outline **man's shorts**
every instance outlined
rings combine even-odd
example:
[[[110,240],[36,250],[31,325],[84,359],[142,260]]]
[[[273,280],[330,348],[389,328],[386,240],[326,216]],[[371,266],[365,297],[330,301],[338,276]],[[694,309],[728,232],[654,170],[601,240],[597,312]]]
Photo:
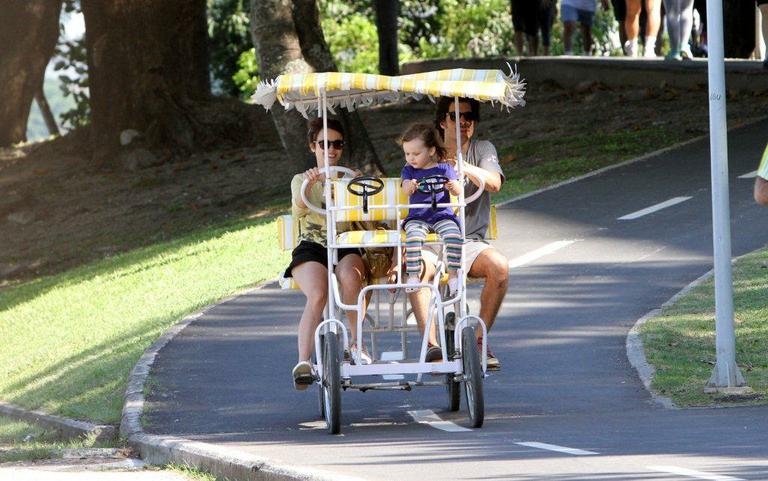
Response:
[[[537,20],[538,6],[539,2],[531,0],[511,0],[513,28],[517,32],[524,32],[525,34],[533,36],[537,34],[538,28]]]
[[[593,22],[595,12],[593,11],[578,9],[569,5],[561,5],[561,18],[563,22],[578,22],[587,27],[591,27]]]
[[[482,251],[492,247],[488,242],[481,240],[474,240],[468,239],[464,247],[464,251],[465,265],[468,273],[474,263]],[[439,247],[435,246],[425,246],[422,250],[422,257],[425,262],[429,262],[433,265],[436,265],[439,255]]]

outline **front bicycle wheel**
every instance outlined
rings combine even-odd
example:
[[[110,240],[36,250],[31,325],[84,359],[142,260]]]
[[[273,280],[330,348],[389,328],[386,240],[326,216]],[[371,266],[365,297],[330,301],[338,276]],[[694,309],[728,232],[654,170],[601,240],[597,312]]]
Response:
[[[329,332],[324,338],[323,353],[323,362],[322,391],[324,417],[326,421],[327,429],[330,434],[337,434],[340,432],[341,416],[341,367],[338,336]]]
[[[483,376],[479,350],[478,352],[477,341],[474,329],[470,327],[465,327],[462,331],[462,359],[464,374],[464,380],[465,394],[470,421],[470,425],[474,428],[482,427],[484,420]]]

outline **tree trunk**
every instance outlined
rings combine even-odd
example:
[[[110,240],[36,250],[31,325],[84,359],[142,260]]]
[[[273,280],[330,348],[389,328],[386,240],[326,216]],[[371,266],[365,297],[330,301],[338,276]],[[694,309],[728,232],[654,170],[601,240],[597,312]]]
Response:
[[[742,0],[723,0],[724,49],[724,56],[727,58],[749,58],[755,47],[755,2]]]
[[[59,135],[60,133],[57,123],[45,96],[43,86],[45,84],[41,83],[35,92],[34,97],[43,117],[50,135]]]
[[[293,19],[304,59],[315,71],[326,72],[338,70],[321,28],[319,18],[319,13],[315,0],[294,0],[293,5]],[[346,150],[350,159],[350,165],[365,172],[380,174],[385,173],[383,168],[362,122],[357,112],[349,112],[345,109],[339,108],[337,116],[342,123],[346,132]]]
[[[376,22],[379,45],[379,73],[385,75],[399,75],[398,38],[398,20],[400,3],[399,0],[374,0],[374,6],[376,14]]]
[[[36,90],[43,82],[46,67],[54,51],[59,33],[59,17],[62,4],[61,0],[6,0],[0,8],[0,84],[2,88],[0,106],[0,147],[26,140],[27,123],[32,101]]]
[[[93,138],[97,160],[107,160],[118,149],[120,131],[134,129],[144,134],[147,144],[154,147],[161,146],[175,150],[187,151],[204,144],[209,133],[194,117],[194,103],[208,100],[210,93],[208,69],[206,9],[206,0],[81,0],[86,26],[86,37]]]
[[[303,58],[291,13],[291,0],[252,0],[251,31],[259,68],[259,74],[262,80],[271,80],[284,73],[310,73],[312,69]],[[306,138],[307,124],[300,114],[294,110],[287,112],[277,104],[271,111],[281,142],[290,161],[296,165],[296,170],[301,170],[316,166],[314,157],[309,150]]]

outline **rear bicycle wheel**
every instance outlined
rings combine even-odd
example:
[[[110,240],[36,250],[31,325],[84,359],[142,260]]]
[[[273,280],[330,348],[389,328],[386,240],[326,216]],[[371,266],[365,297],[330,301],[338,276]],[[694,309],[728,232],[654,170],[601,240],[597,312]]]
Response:
[[[462,359],[464,375],[464,386],[466,400],[470,421],[470,425],[474,428],[482,427],[484,420],[483,374],[482,370],[480,356],[477,346],[477,342],[474,329],[470,327],[465,327],[462,331]]]
[[[446,389],[448,397],[448,410],[452,412],[458,411],[460,407],[461,389],[461,383],[455,380],[455,375],[451,373],[446,374]],[[446,314],[444,321],[445,327],[445,336],[446,348],[448,359],[453,359],[455,355],[455,343],[454,339],[455,325],[455,313],[451,312]]]
[[[324,337],[323,354],[323,360],[322,393],[324,410],[324,417],[326,421],[327,429],[330,434],[336,434],[340,433],[341,407],[341,367],[338,340],[338,335],[330,333]]]

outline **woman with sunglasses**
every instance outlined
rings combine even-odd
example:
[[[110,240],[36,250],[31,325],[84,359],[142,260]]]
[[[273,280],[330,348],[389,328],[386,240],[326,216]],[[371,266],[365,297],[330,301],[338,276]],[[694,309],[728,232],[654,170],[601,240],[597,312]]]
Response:
[[[327,299],[328,290],[326,217],[310,210],[301,198],[301,186],[306,178],[309,182],[305,196],[313,205],[320,206],[324,204],[323,184],[324,180],[324,143],[322,119],[311,120],[308,129],[308,146],[315,156],[317,166],[294,176],[291,183],[292,203],[292,214],[299,224],[299,245],[293,250],[291,262],[284,274],[285,278],[292,277],[306,297],[307,301],[299,323],[298,336],[298,362],[293,370],[294,388],[304,390],[314,382],[314,373],[310,359],[314,343],[314,332],[322,318]],[[338,277],[343,302],[354,305],[366,279],[366,271],[360,249],[339,249],[335,273]],[[338,120],[328,118],[327,127],[328,160],[331,167],[336,165],[342,154],[344,145],[344,133],[342,125]],[[347,312],[352,339],[356,339],[357,313],[353,310]],[[363,348],[360,354],[363,364],[370,363],[370,358]],[[357,345],[350,345],[352,359],[356,358]],[[339,223],[339,232],[349,230]]]

